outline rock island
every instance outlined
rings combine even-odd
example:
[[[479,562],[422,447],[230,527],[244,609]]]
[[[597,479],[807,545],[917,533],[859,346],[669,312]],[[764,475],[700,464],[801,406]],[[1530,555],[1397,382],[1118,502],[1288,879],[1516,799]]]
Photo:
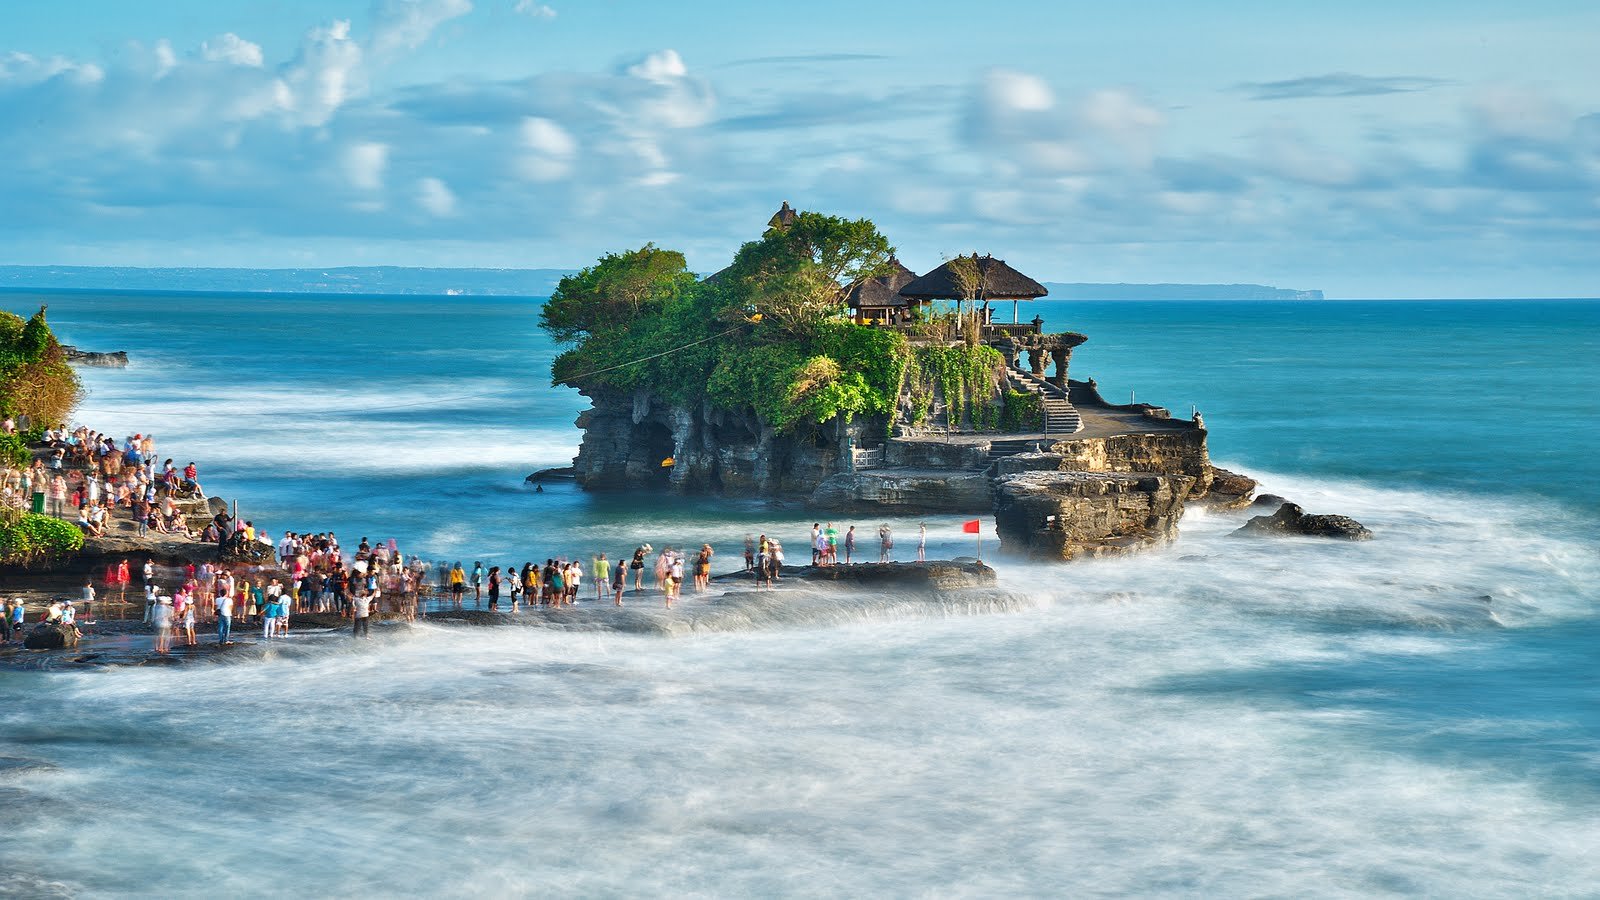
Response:
[[[553,364],[553,383],[574,387],[593,402],[575,423],[585,432],[572,474],[585,490],[600,491],[653,487],[673,492],[798,499],[827,510],[994,515],[1003,550],[1040,558],[1068,559],[1131,551],[1171,540],[1188,501],[1243,505],[1255,482],[1211,467],[1202,418],[1175,419],[1161,406],[1107,403],[1094,381],[1069,378],[1071,351],[1089,338],[1076,332],[1047,332],[1040,317],[1025,318],[1024,306],[1048,293],[1040,283],[993,256],[959,255],[921,276],[907,268],[872,223],[795,210],[785,202],[760,238],[743,245],[729,266],[703,279],[688,271],[682,254],[652,246],[610,256],[561,281],[540,317],[543,327],[569,347]]]

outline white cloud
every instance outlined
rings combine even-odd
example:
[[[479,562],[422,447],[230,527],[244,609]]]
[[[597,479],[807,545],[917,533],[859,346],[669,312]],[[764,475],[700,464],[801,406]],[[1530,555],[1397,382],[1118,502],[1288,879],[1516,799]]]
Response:
[[[384,174],[388,165],[389,148],[386,144],[375,142],[362,142],[346,148],[341,159],[344,175],[351,186],[364,191],[376,191],[382,189]]]
[[[165,77],[173,69],[177,67],[178,63],[177,57],[169,41],[164,38],[157,42],[154,49],[154,54],[157,66],[155,76],[158,79]]]
[[[537,19],[554,19],[557,15],[557,11],[551,7],[536,0],[518,0],[514,8],[515,12]]]
[[[201,44],[201,55],[206,61],[225,63],[233,65],[259,68],[264,64],[263,49],[258,45],[229,32]]]
[[[373,53],[383,56],[402,49],[414,49],[421,46],[439,26],[448,21],[468,14],[473,8],[471,0],[378,0],[375,6],[372,45]]]
[[[362,49],[350,36],[350,21],[338,20],[327,26],[315,28],[307,33],[298,57],[287,69],[282,80],[287,89],[276,91],[278,99],[286,102],[302,124],[316,126],[324,124],[347,99],[364,89],[361,80]]]
[[[638,62],[626,68],[626,73],[634,77],[659,84],[670,84],[675,80],[684,78],[688,73],[687,67],[677,52],[672,49],[665,49],[648,55]]]
[[[453,217],[457,212],[457,198],[445,182],[435,177],[424,177],[417,182],[417,202],[423,209],[436,218],[444,218]]]
[[[1013,70],[997,69],[985,74],[982,85],[984,102],[993,104],[1005,110],[1028,112],[1041,112],[1049,110],[1055,106],[1054,94],[1043,80],[1035,76]]]
[[[559,180],[570,174],[578,146],[575,138],[554,121],[541,117],[527,117],[521,126],[522,144],[530,151],[518,160],[518,172],[529,180],[538,182]]]

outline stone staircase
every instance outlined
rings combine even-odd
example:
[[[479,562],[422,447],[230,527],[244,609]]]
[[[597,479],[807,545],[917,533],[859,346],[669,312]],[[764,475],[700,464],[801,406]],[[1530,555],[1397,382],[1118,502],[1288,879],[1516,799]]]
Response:
[[[1081,417],[1070,401],[1066,390],[1051,383],[1047,380],[1024,370],[1013,367],[1008,369],[1008,375],[1013,389],[1039,395],[1045,421],[1045,432],[1049,435],[1063,435],[1075,433],[1083,428]]]
[[[1021,453],[1034,451],[1041,443],[1038,439],[1000,439],[991,442],[989,453],[984,465],[985,469],[997,460]]]

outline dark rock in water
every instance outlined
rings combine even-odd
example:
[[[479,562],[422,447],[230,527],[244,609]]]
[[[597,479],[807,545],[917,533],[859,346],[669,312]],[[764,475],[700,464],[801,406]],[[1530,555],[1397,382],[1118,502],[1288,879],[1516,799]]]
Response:
[[[61,345],[67,362],[79,365],[101,367],[126,367],[129,363],[126,351],[102,352],[83,351],[71,345]]]
[[[27,649],[38,650],[55,650],[76,647],[79,639],[77,630],[71,626],[57,623],[39,623],[30,630],[24,640],[24,645]]]
[[[252,541],[243,539],[243,533],[238,533],[234,539],[224,546],[220,554],[221,560],[228,563],[272,564],[277,562],[275,546],[256,540]]]
[[[1219,509],[1231,510],[1243,508],[1250,504],[1250,498],[1259,485],[1255,480],[1246,476],[1213,466],[1211,488],[1203,501],[1209,506]]]
[[[906,589],[929,589],[936,590],[991,585],[997,581],[995,570],[974,559],[961,561],[929,561],[925,563],[867,563],[848,565],[810,566],[799,569],[793,576],[806,581],[833,582],[853,587],[901,590]]]
[[[1302,508],[1292,503],[1283,503],[1272,516],[1255,516],[1233,534],[1238,535],[1284,535],[1289,534],[1325,537],[1348,540],[1369,540],[1372,536],[1372,532],[1354,519],[1338,515],[1318,515],[1306,514]]]
[[[576,480],[576,469],[570,465],[566,467],[548,468],[531,474],[525,478],[525,483],[537,484],[549,480]]]
[[[1249,505],[1248,510],[1262,514],[1270,514],[1270,511],[1275,511],[1288,502],[1285,498],[1272,494],[1261,494]]]

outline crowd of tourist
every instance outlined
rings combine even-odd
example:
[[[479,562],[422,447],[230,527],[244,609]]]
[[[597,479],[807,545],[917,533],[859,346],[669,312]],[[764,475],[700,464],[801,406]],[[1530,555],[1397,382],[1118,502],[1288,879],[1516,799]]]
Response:
[[[78,526],[88,535],[103,535],[117,511],[127,516],[138,533],[177,533],[218,545],[220,562],[189,563],[176,570],[145,561],[140,569],[144,622],[155,630],[157,652],[198,644],[197,627],[215,631],[217,643],[230,643],[236,629],[259,628],[264,642],[285,638],[295,614],[326,614],[347,620],[354,635],[367,636],[372,618],[386,614],[412,621],[432,603],[436,610],[464,610],[470,589],[473,608],[515,612],[525,607],[560,609],[585,600],[585,580],[593,583],[593,601],[622,606],[631,580],[634,592],[656,591],[668,609],[681,598],[685,581],[698,593],[708,590],[715,551],[709,543],[694,551],[640,545],[611,559],[601,552],[584,561],[580,556],[548,558],[540,565],[433,564],[401,552],[394,539],[373,544],[364,537],[354,549],[342,548],[334,532],[284,533],[276,540],[252,521],[209,509],[193,523],[185,509],[204,497],[195,462],[179,469],[171,457],[159,463],[153,435],[137,434],[120,439],[83,427],[47,429],[32,465],[0,471],[0,496],[10,506],[31,507],[65,518],[76,511]],[[92,623],[96,601],[126,603],[133,575],[126,557],[98,579],[106,593],[100,598],[94,577],[85,582],[78,598],[54,600],[41,614],[41,620],[73,629]],[[860,549],[855,525],[841,532],[831,524],[814,523],[810,534],[812,566],[853,565]],[[770,590],[780,580],[786,560],[781,542],[764,534],[744,537],[744,566],[760,589]],[[0,642],[20,638],[27,614],[21,600],[0,601]],[[879,563],[892,559],[895,538],[886,523],[877,529]],[[916,559],[926,560],[926,525],[919,528]],[[0,429],[14,433],[17,425],[7,418]]]

